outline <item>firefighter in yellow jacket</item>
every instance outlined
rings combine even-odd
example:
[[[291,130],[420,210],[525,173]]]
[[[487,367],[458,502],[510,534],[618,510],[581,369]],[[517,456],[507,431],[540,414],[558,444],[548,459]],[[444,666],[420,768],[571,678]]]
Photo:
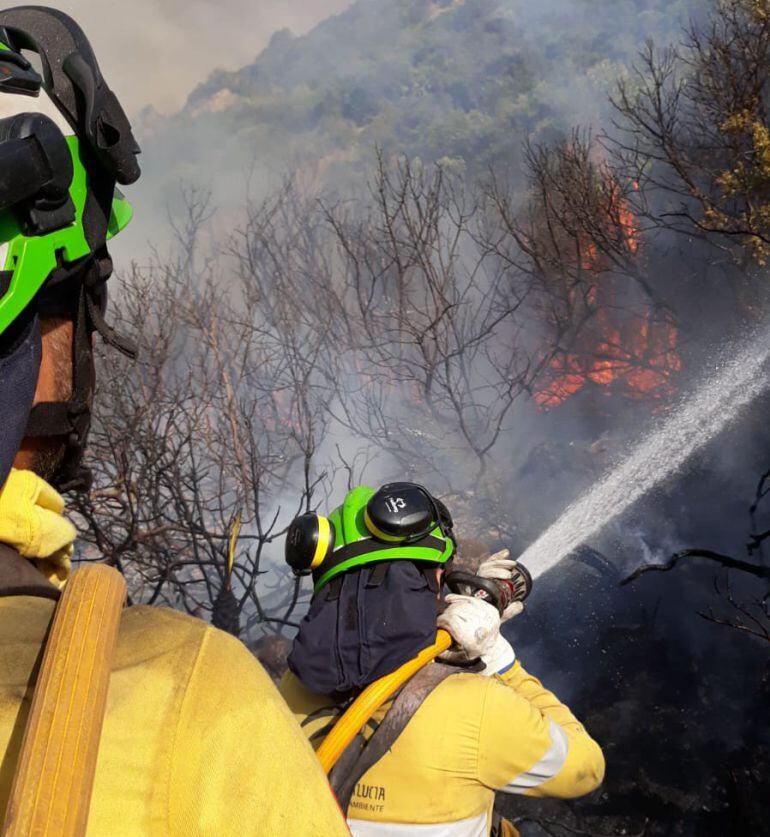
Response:
[[[311,742],[317,748],[349,701],[371,682],[398,667],[434,641],[437,624],[449,631],[455,642],[451,662],[479,660],[473,672],[459,668],[431,691],[383,756],[358,779],[346,812],[353,835],[434,835],[466,837],[491,833],[495,792],[569,798],[592,792],[601,783],[604,771],[603,753],[569,709],[521,666],[509,642],[498,632],[501,618],[496,608],[478,597],[449,594],[439,603],[443,574],[455,548],[449,511],[421,486],[395,482],[376,491],[363,486],[350,491],[341,506],[326,519],[304,514],[288,531],[287,560],[297,572],[312,571],[315,585],[310,611],[300,627],[280,689]],[[506,579],[516,568],[505,551],[494,556],[478,568],[481,576]],[[369,737],[391,705],[385,704],[362,732]],[[522,610],[516,601],[502,613],[506,620]]]
[[[0,812],[6,808],[40,658],[60,588],[66,583],[77,532],[64,515],[64,501],[54,485],[67,490],[87,484],[80,461],[88,429],[93,382],[92,336],[96,330],[110,343],[128,348],[104,322],[105,285],[112,269],[105,244],[130,218],[130,207],[113,187],[137,179],[136,147],[126,118],[102,77],[83,33],[69,17],[39,6],[0,11],[0,92],[35,94],[42,86],[78,134],[65,140],[52,121],[36,113],[0,120],[0,293],[0,755]],[[343,817],[309,745],[262,667],[237,640],[193,618],[162,608],[130,607],[122,616],[88,819],[89,835],[233,835],[348,834]],[[39,51],[45,76],[39,76],[22,54],[22,48]]]

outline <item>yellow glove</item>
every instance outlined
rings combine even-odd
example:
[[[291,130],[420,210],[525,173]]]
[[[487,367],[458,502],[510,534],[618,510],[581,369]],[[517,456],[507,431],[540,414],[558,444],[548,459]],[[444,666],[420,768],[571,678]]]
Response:
[[[65,503],[61,495],[33,472],[13,469],[0,492],[0,541],[17,550],[22,556],[32,559],[40,570],[50,582],[61,588],[69,575],[76,531],[72,523],[63,516]]]

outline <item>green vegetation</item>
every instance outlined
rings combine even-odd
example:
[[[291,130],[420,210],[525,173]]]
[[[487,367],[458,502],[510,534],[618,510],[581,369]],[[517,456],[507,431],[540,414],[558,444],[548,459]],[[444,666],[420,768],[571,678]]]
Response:
[[[649,37],[663,44],[677,37],[681,27],[704,5],[703,0],[546,0],[537,4],[505,0],[360,0],[344,13],[329,19],[303,38],[295,38],[287,31],[278,32],[254,63],[235,72],[218,71],[193,92],[185,109],[173,119],[161,121],[147,143],[151,155],[168,148],[164,176],[190,175],[189,165],[202,172],[241,171],[253,161],[263,170],[306,169],[334,179],[370,161],[374,146],[431,162],[454,157],[466,167],[482,170],[501,159],[516,166],[523,139],[550,140],[576,121],[597,123],[606,112],[606,96]]]

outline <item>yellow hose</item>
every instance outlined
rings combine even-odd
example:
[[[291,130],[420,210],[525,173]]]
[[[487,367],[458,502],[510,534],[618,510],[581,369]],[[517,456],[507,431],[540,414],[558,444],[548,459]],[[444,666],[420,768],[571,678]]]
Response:
[[[3,837],[81,837],[85,835],[113,658],[127,586],[121,574],[106,565],[90,564],[80,568],[71,577],[56,608],[33,696],[4,823]]]
[[[446,630],[438,629],[434,644],[423,650],[416,656],[389,674],[382,677],[364,689],[339,720],[317,750],[317,755],[325,772],[329,773],[350,742],[381,705],[415,674],[451,646],[452,638]]]

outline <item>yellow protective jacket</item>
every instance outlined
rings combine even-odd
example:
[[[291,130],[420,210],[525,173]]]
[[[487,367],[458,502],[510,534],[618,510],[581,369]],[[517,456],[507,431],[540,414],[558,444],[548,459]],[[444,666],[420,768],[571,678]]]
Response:
[[[392,747],[358,782],[347,811],[348,823],[356,837],[411,835],[418,837],[479,837],[490,833],[495,793],[499,791],[536,796],[575,798],[596,789],[604,777],[603,753],[568,709],[518,662],[502,676],[489,677],[462,672],[443,680],[422,704]],[[314,745],[319,746],[330,718],[322,710],[333,705],[328,697],[312,693],[289,671],[283,678],[279,689]]]
[[[214,835],[221,837],[252,835],[348,835],[344,820],[316,758],[282,699],[261,666],[238,640],[190,617],[166,608],[129,607],[122,616],[99,751],[87,833],[96,837],[128,835]],[[5,810],[29,706],[36,667],[56,603],[47,598],[23,595],[0,595],[0,812]],[[60,551],[62,544],[50,535],[60,525],[54,521],[60,506],[29,477],[16,474],[0,493],[0,532],[14,532],[13,547],[34,560],[45,557],[29,546],[49,541]],[[54,516],[35,512],[34,525],[24,526],[18,513],[22,495],[30,507],[44,505]],[[8,497],[15,497],[10,511]]]

